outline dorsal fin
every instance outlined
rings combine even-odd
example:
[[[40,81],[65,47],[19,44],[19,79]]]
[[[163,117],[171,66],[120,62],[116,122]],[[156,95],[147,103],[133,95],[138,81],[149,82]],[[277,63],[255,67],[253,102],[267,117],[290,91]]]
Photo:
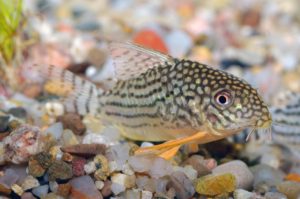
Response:
[[[147,71],[148,69],[157,67],[163,65],[170,64],[168,65],[173,65],[175,62],[171,56],[152,50],[130,43],[111,42],[109,45],[109,49],[114,63],[114,73],[113,77],[117,80],[126,80],[137,77],[141,74]]]

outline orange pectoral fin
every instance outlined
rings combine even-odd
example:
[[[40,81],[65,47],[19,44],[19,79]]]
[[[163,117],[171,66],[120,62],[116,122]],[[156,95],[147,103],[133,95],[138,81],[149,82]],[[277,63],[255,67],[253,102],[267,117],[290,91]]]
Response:
[[[178,139],[169,141],[166,142],[161,144],[152,146],[151,147],[147,147],[139,148],[136,152],[135,150],[135,154],[147,154],[149,153],[156,154],[163,158],[168,159],[172,158],[177,152],[182,145],[193,141],[204,140],[207,134],[206,132],[199,132],[195,134],[194,135]]]

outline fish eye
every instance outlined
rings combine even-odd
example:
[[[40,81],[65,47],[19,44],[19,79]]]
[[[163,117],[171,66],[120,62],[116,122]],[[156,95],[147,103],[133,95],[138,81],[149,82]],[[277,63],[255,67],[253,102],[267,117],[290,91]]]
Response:
[[[226,107],[231,104],[233,100],[232,101],[232,96],[229,91],[225,90],[221,90],[223,91],[218,91],[220,92],[216,93],[215,98],[216,103],[221,106],[226,106]]]

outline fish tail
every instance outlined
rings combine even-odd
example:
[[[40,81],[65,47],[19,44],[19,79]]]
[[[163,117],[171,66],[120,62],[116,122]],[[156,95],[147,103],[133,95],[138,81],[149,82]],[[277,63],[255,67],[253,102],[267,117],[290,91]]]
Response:
[[[66,111],[69,112],[75,112],[81,115],[90,114],[95,115],[100,113],[100,98],[104,91],[91,82],[87,80],[85,80],[69,71],[62,68],[50,65],[32,65],[32,72],[36,72],[38,74],[44,90],[48,93],[56,95],[62,98],[63,103]]]

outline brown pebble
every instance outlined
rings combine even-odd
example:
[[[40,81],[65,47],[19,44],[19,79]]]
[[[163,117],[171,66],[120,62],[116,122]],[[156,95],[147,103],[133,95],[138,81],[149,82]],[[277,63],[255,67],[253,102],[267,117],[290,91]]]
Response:
[[[11,193],[11,189],[7,187],[2,184],[0,184],[0,196],[2,194],[9,195]]]
[[[63,161],[68,162],[69,162],[69,163],[73,161],[74,157],[69,153],[63,153],[62,158]]]
[[[206,175],[211,173],[211,171],[208,167],[206,163],[207,163],[202,156],[198,155],[194,155],[192,156],[183,162],[183,166],[187,165],[191,165],[197,172],[198,173],[198,177]]]
[[[68,183],[64,183],[66,184],[59,184],[57,191],[57,194],[65,198],[68,198],[69,194],[70,196],[71,189],[71,185]]]
[[[76,135],[83,135],[86,130],[86,128],[82,121],[81,117],[79,115],[72,113],[68,113],[60,117],[59,118],[58,120],[62,122],[64,127],[64,129],[69,129]]]
[[[72,166],[62,161],[56,160],[49,168],[48,170],[49,178],[50,181],[53,181],[57,179],[66,180],[64,179],[69,179],[73,176],[72,167]]]
[[[50,167],[54,160],[50,154],[46,152],[42,152],[34,156],[34,160],[35,158],[44,169],[48,169]]]
[[[103,196],[103,197],[107,197],[111,195],[112,193],[111,187],[112,183],[111,181],[107,180],[105,181],[104,182],[104,186],[101,191],[101,192]]]
[[[34,177],[39,177],[44,175],[45,171],[45,170],[40,164],[34,157],[33,155],[29,160],[28,165],[28,173]]]
[[[69,154],[76,155],[86,157],[90,157],[99,154],[104,154],[106,150],[106,146],[103,144],[79,144],[70,146],[64,147],[62,147],[61,150],[66,153],[71,153]]]

